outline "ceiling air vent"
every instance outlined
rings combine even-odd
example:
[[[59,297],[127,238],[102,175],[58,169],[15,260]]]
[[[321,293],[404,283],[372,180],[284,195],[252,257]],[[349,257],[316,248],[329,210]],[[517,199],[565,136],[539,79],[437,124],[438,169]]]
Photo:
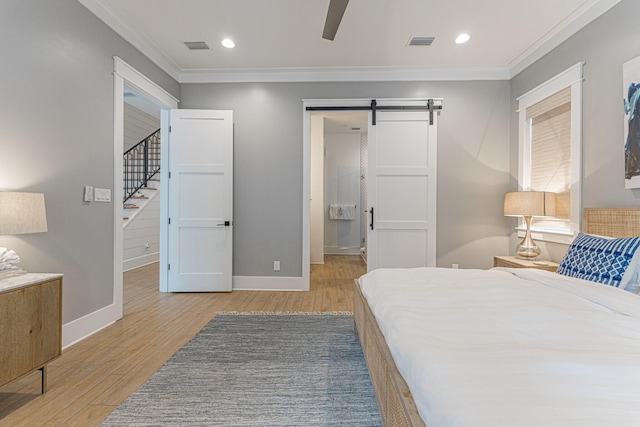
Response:
[[[409,41],[408,46],[430,46],[433,42],[435,38],[434,37],[412,36]]]
[[[185,45],[191,50],[208,50],[209,46],[203,41],[196,41],[194,42],[184,42]]]

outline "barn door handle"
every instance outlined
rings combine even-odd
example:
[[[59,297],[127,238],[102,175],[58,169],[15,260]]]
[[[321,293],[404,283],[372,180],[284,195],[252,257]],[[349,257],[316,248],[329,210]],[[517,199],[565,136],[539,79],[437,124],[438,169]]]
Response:
[[[370,212],[371,216],[370,229],[373,230],[374,228],[374,209],[375,208],[371,207]]]

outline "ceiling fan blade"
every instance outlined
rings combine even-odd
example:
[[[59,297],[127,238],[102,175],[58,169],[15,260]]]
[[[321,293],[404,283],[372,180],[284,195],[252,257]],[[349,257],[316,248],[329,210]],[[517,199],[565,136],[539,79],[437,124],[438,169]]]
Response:
[[[322,37],[328,40],[334,40],[335,36],[348,4],[350,0],[330,0],[329,6],[326,19]]]

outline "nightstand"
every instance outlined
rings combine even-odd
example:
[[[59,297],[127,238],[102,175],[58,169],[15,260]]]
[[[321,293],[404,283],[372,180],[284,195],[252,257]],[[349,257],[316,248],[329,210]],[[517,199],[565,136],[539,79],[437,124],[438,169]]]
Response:
[[[521,259],[515,256],[494,256],[494,267],[521,268],[533,268],[545,270],[555,272],[559,264],[557,263],[545,260],[540,260],[532,261]]]

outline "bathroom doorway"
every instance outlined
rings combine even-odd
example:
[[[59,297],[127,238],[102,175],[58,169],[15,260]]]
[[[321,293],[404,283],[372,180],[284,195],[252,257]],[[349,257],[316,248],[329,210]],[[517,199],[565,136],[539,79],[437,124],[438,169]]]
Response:
[[[311,118],[311,143],[310,260],[311,264],[324,264],[324,255],[346,255],[361,256],[366,263],[367,203],[368,112],[359,111],[315,112]]]

